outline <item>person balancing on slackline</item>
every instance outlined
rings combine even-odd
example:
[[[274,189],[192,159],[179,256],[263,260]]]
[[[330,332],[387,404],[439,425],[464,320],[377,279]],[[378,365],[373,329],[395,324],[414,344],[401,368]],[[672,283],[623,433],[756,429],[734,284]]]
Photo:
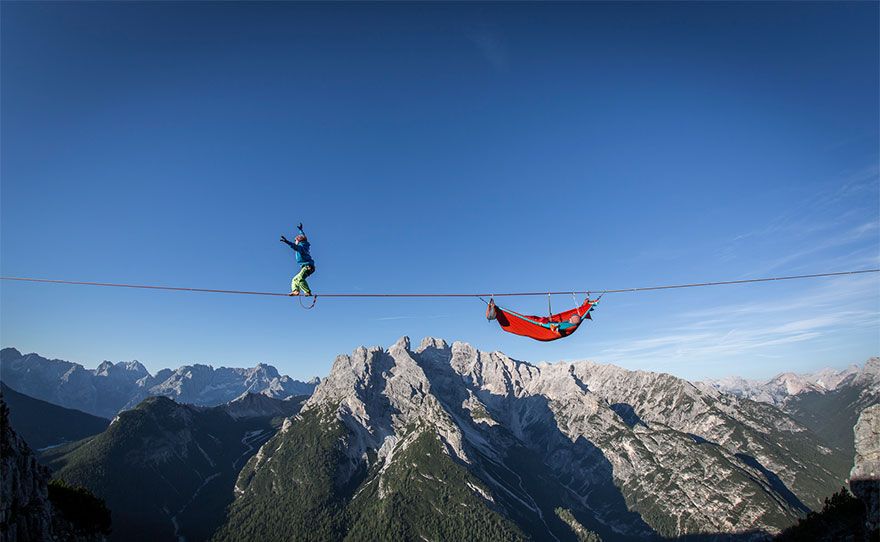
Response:
[[[315,263],[309,253],[310,244],[305,235],[303,229],[301,222],[297,227],[299,233],[291,243],[283,234],[279,240],[286,244],[295,251],[296,261],[301,267],[299,272],[291,281],[291,290],[290,296],[297,296],[301,293],[306,296],[312,296],[311,291],[306,278],[314,273],[315,269]]]

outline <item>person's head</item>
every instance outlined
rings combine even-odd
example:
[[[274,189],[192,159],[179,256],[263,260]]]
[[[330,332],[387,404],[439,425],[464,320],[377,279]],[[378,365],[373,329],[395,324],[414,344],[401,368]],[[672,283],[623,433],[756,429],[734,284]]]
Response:
[[[298,244],[304,242],[306,239],[307,238],[303,235],[301,234],[296,236],[294,242]]]

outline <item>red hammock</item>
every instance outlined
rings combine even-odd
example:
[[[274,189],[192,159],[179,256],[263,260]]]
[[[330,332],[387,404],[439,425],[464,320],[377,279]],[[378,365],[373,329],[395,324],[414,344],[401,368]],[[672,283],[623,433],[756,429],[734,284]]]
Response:
[[[590,314],[596,301],[588,298],[582,305],[576,308],[546,317],[527,315],[523,315],[497,306],[491,298],[489,302],[486,315],[489,320],[496,319],[504,331],[542,341],[550,341],[569,336],[575,332],[584,319],[592,319]]]

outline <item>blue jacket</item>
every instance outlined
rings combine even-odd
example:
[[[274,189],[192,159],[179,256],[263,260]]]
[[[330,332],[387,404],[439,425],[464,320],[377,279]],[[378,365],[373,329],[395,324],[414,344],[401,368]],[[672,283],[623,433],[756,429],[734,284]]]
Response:
[[[302,266],[310,265],[308,266],[314,266],[314,261],[309,253],[310,243],[306,240],[298,244],[285,240],[286,244],[292,248],[296,254],[296,262]],[[301,234],[305,235],[302,229],[299,229]]]

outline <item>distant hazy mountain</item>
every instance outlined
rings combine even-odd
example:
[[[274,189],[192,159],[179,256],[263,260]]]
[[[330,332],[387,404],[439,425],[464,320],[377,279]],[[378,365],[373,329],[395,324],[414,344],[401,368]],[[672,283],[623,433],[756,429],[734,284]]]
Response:
[[[303,382],[280,375],[271,365],[261,364],[249,369],[220,367],[216,369],[206,365],[187,365],[176,370],[164,369],[152,376],[138,361],[116,363],[104,362],[95,369],[85,369],[82,365],[60,360],[49,360],[36,354],[23,355],[15,348],[5,348],[0,353],[0,379],[15,390],[41,400],[111,419],[121,410],[135,406],[146,397],[161,395],[182,403],[209,406],[224,404],[247,392],[253,392],[280,399],[311,394],[319,379]]]
[[[86,441],[47,451],[42,457],[55,470],[54,477],[85,486],[105,500],[113,515],[113,532],[110,540],[127,541],[178,540],[180,536],[190,541],[206,540],[225,517],[225,508],[233,498],[233,484],[240,469],[261,444],[274,434],[281,420],[273,417],[297,413],[303,399],[284,401],[255,394],[248,394],[227,405],[209,408],[178,404],[163,396],[148,397],[135,408],[119,414],[106,431]]]
[[[10,410],[10,419],[13,426],[18,428],[18,432],[31,447],[38,450],[45,447],[57,445],[82,439],[104,431],[110,423],[109,419],[97,417],[80,411],[62,407],[24,395],[0,383],[0,392]]]
[[[237,478],[235,501],[215,540],[286,540],[293,532],[307,540],[502,540],[532,539],[539,540],[640,540],[670,536],[736,533],[739,538],[763,538],[790,524],[841,486],[852,461],[821,445],[815,434],[773,406],[729,395],[667,375],[635,371],[585,362],[532,365],[497,353],[481,352],[466,344],[427,339],[415,350],[405,337],[390,348],[358,348],[352,355],[337,357],[331,372],[303,407],[248,463]]]
[[[846,457],[853,457],[854,453],[852,429],[864,408],[880,403],[880,358],[870,358],[862,367],[853,365],[841,371],[827,369],[811,374],[783,373],[767,381],[751,381],[733,377],[719,380],[709,380],[702,383],[725,393],[775,405],[820,436],[830,445],[841,450]]]
[[[776,405],[783,405],[797,395],[809,393],[827,393],[852,384],[856,381],[871,377],[874,381],[880,370],[880,358],[870,358],[862,368],[854,364],[842,370],[827,368],[814,373],[798,374],[790,372],[782,373],[767,380],[750,380],[735,376],[718,379],[708,379],[702,382],[722,392],[745,398]]]
[[[281,400],[269,397],[265,395],[248,392],[223,406],[224,411],[235,419],[257,418],[266,417],[272,418],[277,417],[288,417],[298,413],[308,396],[304,395]]]

